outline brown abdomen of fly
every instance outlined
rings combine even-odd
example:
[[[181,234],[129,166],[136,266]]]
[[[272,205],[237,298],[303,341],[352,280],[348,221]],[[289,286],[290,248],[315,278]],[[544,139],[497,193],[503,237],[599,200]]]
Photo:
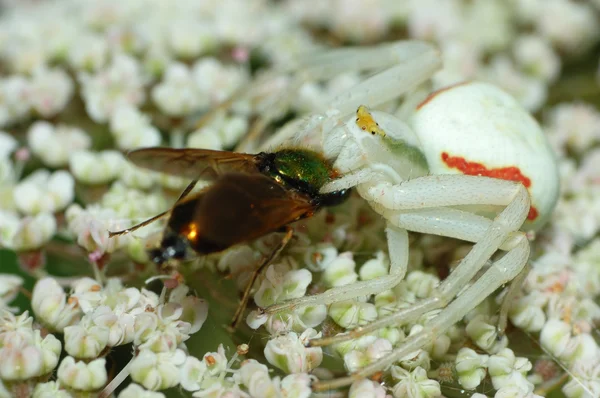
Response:
[[[224,250],[236,244],[253,240],[280,229],[288,224],[311,215],[315,209],[308,196],[285,188],[271,178],[261,174],[228,173],[220,178],[206,190],[185,199],[174,207],[168,225],[168,229],[187,239],[191,248],[199,254],[208,254]]]

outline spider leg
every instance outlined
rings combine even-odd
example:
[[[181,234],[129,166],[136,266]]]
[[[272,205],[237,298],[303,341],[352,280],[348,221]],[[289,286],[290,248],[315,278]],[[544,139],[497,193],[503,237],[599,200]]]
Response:
[[[366,296],[390,289],[397,285],[404,277],[406,272],[408,261],[408,235],[406,230],[388,224],[386,231],[390,254],[390,271],[388,275],[372,279],[373,280],[356,282],[352,284],[333,288],[319,294],[303,297],[278,304],[273,305],[263,309],[264,313],[271,314],[303,306],[314,304],[329,304],[362,296]]]
[[[273,261],[281,252],[289,242],[293,234],[293,229],[288,226],[285,234],[278,245],[274,249],[261,263],[253,272],[247,284],[242,298],[232,319],[229,330],[234,331],[237,327],[249,300],[251,290],[256,280],[266,266],[272,263]]]
[[[470,204],[489,204],[508,205],[505,210],[510,210],[509,214],[518,214],[517,226],[511,231],[517,231],[524,220],[530,205],[529,196],[525,188],[519,183],[490,178],[459,175],[419,177],[396,186],[388,182],[377,183],[374,187],[366,188],[359,186],[359,193],[372,203],[372,207],[400,229],[387,229],[391,264],[390,275],[369,280],[332,288],[320,294],[298,298],[267,307],[263,312],[270,314],[307,305],[326,304],[381,292],[395,286],[390,284],[400,282],[398,269],[402,269],[402,279],[406,270],[406,264],[395,260],[399,253],[390,251],[399,246],[401,241],[407,242],[407,238],[399,238],[401,229],[413,230],[475,241],[483,235],[490,223],[485,218],[454,209],[440,210],[439,206]],[[497,233],[488,237],[484,245],[476,245],[465,259],[447,279],[448,283],[454,283],[463,287],[473,277],[497,249],[501,247],[508,235]],[[389,210],[389,206],[394,200],[399,203],[400,210],[422,210],[409,212]],[[420,229],[422,221],[435,220],[433,227],[427,230]],[[366,198],[365,189],[372,189],[375,193]],[[476,198],[465,193],[474,191],[480,193]],[[428,216],[418,215],[427,209],[431,210]],[[444,211],[455,216],[444,218]],[[388,200],[384,206],[378,201],[382,199]],[[394,195],[390,190],[395,190],[401,193]],[[407,243],[401,245],[408,251]],[[405,223],[402,217],[408,218]],[[472,239],[465,239],[468,235]]]
[[[424,300],[417,304],[418,310],[409,312],[413,319],[433,309],[446,307],[443,311],[426,323],[422,331],[410,337],[386,356],[347,377],[329,381],[319,382],[313,385],[314,390],[325,390],[350,384],[354,381],[385,369],[404,356],[426,344],[460,320],[470,311],[501,286],[515,278],[524,268],[529,256],[529,243],[524,233],[518,231],[526,218],[530,205],[528,193],[522,185],[496,179],[496,189],[501,192],[503,187],[512,193],[503,199],[508,201],[506,208],[494,219],[478,242],[456,268],[440,285],[433,296]],[[458,294],[473,278],[490,257],[494,254],[512,234],[511,247],[505,255],[494,263],[487,271],[460,295]],[[481,182],[485,186],[489,182],[479,178],[470,178],[472,187],[476,186]],[[437,198],[431,198],[433,203],[437,202]]]
[[[364,378],[381,370],[385,370],[401,358],[431,342],[435,338],[464,317],[469,311],[480,303],[498,288],[512,279],[521,271],[529,256],[529,244],[524,235],[521,243],[503,257],[494,263],[492,267],[488,270],[472,285],[453,301],[439,314],[427,323],[422,331],[409,337],[399,346],[386,356],[350,375],[342,378],[313,383],[313,390],[320,391],[332,389],[348,385],[357,380]]]
[[[460,228],[455,228],[452,221],[458,219],[462,222],[477,221],[471,232],[467,227],[463,229],[466,233],[455,235],[443,233],[443,235],[474,242],[480,241],[493,222],[492,220],[461,210],[445,208],[435,208],[435,218],[429,215],[430,209],[416,211],[412,214],[411,223],[403,224],[389,217],[390,222],[396,222],[397,227],[402,227],[412,230],[414,225],[419,225],[419,232],[442,235],[442,232],[454,232]],[[382,317],[367,325],[356,328],[347,332],[328,337],[310,340],[310,346],[326,346],[354,339],[392,325],[398,326],[415,321],[425,313],[443,307],[447,301],[451,300],[454,296],[450,296],[445,300],[440,300],[438,296],[434,296],[419,301],[408,307]],[[518,232],[512,232],[500,247],[500,249],[508,251],[515,247],[522,234]],[[441,282],[440,288],[447,280]],[[466,280],[471,275],[465,275]],[[423,213],[420,218],[418,213]],[[474,270],[473,275],[479,270]],[[446,294],[453,294],[453,291]]]

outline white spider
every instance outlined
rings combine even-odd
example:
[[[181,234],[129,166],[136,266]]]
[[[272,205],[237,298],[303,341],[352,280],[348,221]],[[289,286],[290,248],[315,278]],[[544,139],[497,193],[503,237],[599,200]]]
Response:
[[[334,166],[343,176],[322,188],[322,193],[352,187],[387,221],[386,232],[391,263],[387,276],[333,288],[323,293],[300,298],[265,308],[266,315],[307,305],[327,304],[379,293],[394,287],[405,277],[408,260],[408,231],[446,236],[476,243],[468,254],[445,280],[441,282],[433,296],[367,325],[336,336],[311,340],[310,345],[327,345],[355,338],[387,326],[397,326],[414,321],[428,311],[444,309],[427,323],[420,333],[410,336],[386,356],[347,377],[315,383],[314,390],[323,390],[341,387],[385,369],[406,355],[422,347],[461,319],[471,310],[499,288],[525,272],[530,250],[528,239],[522,231],[537,230],[549,218],[558,197],[558,173],[554,156],[542,131],[534,119],[511,97],[496,87],[483,83],[463,83],[435,91],[424,99],[417,88],[427,82],[440,65],[439,57],[431,46],[417,42],[399,42],[366,49],[343,49],[306,59],[297,68],[302,81],[317,74],[315,66],[326,62],[325,76],[349,67],[360,69],[376,69],[391,64],[395,65],[368,79],[332,100],[331,110],[325,116],[315,115],[291,124],[268,142],[267,147],[275,146],[293,137],[302,125],[300,137],[306,144],[318,144],[327,156],[335,160]],[[361,104],[375,107],[410,93],[399,113],[404,121],[393,115],[378,111],[368,112]],[[499,249],[505,252],[478,279],[472,280]],[[500,317],[506,319],[506,304]],[[351,115],[359,107],[358,116]]]
[[[386,232],[391,263],[389,275],[334,288],[320,294],[299,298],[263,309],[267,315],[307,305],[327,304],[382,292],[397,285],[405,277],[408,261],[408,231],[446,236],[476,243],[470,252],[440,285],[433,296],[367,325],[336,336],[311,340],[310,345],[327,345],[355,338],[387,326],[406,324],[433,310],[444,309],[424,326],[423,331],[409,337],[386,356],[347,377],[315,383],[314,390],[323,390],[341,387],[385,369],[401,358],[432,341],[499,288],[525,272],[529,253],[529,243],[523,231],[538,230],[549,218],[558,197],[558,173],[554,156],[542,131],[534,119],[510,96],[497,88],[485,83],[464,83],[438,90],[424,98],[417,89],[428,81],[441,64],[433,47],[420,42],[399,42],[366,49],[343,49],[306,59],[298,66],[299,82],[319,74],[314,65],[327,65],[324,71],[326,77],[350,66],[359,69],[378,69],[390,64],[394,65],[332,100],[331,109],[325,116],[314,115],[292,123],[264,145],[270,148],[295,136],[307,144],[318,144],[327,157],[335,159],[334,166],[343,176],[322,188],[322,193],[352,187],[387,221]],[[375,108],[412,91],[399,112],[404,121],[391,114],[359,108],[362,103]],[[505,252],[478,279],[472,280],[499,249]],[[508,308],[504,305],[501,318],[505,319]],[[358,117],[351,115],[359,107]]]

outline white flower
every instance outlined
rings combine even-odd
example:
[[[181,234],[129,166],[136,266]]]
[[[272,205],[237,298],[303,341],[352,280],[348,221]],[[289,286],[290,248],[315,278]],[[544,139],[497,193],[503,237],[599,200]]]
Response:
[[[481,66],[481,50],[472,43],[463,41],[451,40],[440,44],[441,55],[443,61],[443,65],[441,70],[434,74],[432,78],[435,89],[446,87],[467,80],[471,80],[475,78]]]
[[[78,244],[90,253],[98,251],[101,253],[111,253],[127,244],[132,237],[128,234],[122,235],[110,238],[108,231],[117,231],[129,226],[130,221],[119,219],[116,213],[111,209],[107,209],[96,205],[92,205],[83,210],[79,205],[71,205],[65,213],[69,230],[76,236]]]
[[[39,330],[33,330],[31,319],[26,312],[18,317],[10,316],[13,314],[5,313],[0,319],[7,323],[0,331],[0,378],[6,380],[24,380],[48,374],[56,367],[61,351],[61,342],[51,334],[47,334],[43,339]]]
[[[14,199],[18,210],[25,214],[34,215],[43,212],[49,212],[54,213],[65,209],[74,200],[74,181],[72,176],[67,172],[61,170],[51,173],[47,170],[41,169],[36,171],[20,182],[14,189]]]
[[[555,149],[561,149],[565,146],[580,153],[586,151],[592,144],[600,139],[600,112],[593,106],[583,103],[564,103],[556,106],[549,112],[546,124],[548,125],[547,129],[550,140],[554,145]]]
[[[157,173],[138,167],[134,165],[130,162],[124,162],[122,172],[119,178],[123,183],[129,187],[144,190],[151,188],[157,181],[158,177]]]
[[[366,379],[362,379],[354,382],[350,387],[348,398],[386,398],[386,392],[384,388],[381,384],[371,380]]]
[[[195,391],[200,390],[203,379],[204,380],[207,369],[207,365],[205,361],[201,361],[194,357],[188,355],[181,367],[181,376],[180,383],[183,388],[188,391]],[[244,365],[239,369],[241,374],[244,367]]]
[[[251,360],[244,361],[235,377],[238,381],[246,386],[251,396],[259,396],[267,398],[276,397],[280,395],[277,387],[270,378],[268,369],[265,365],[261,364],[255,360],[249,359]]]
[[[4,157],[0,156],[0,209],[9,210],[17,210],[13,198],[13,193],[14,185],[17,179],[16,171],[11,160],[8,156]],[[0,143],[0,151],[2,150]]]
[[[0,341],[4,341],[8,336],[14,332],[18,334],[24,334],[23,339],[31,340],[33,320],[29,315],[28,310],[18,316],[4,309],[0,310]]]
[[[522,386],[518,385],[512,385],[503,387],[498,390],[494,396],[494,398],[545,398],[533,393],[532,387],[530,388],[526,388]]]
[[[180,376],[179,367],[183,365],[186,359],[185,353],[182,350],[178,349],[170,352],[155,353],[149,350],[141,350],[138,355],[134,358],[130,365],[130,373],[132,380],[150,390],[155,391],[164,389],[176,386],[180,380]]]
[[[129,188],[117,180],[103,196],[100,203],[103,207],[115,210],[118,217],[133,220],[140,219],[142,220],[159,213],[167,209],[168,205],[164,197],[161,193],[157,192],[151,194],[135,189]]]
[[[29,99],[32,108],[43,117],[47,118],[55,115],[63,110],[72,96],[74,87],[72,80],[66,72],[59,68],[48,69],[44,68],[40,68],[35,70],[30,81],[30,95]]]
[[[101,325],[97,325],[91,317],[86,314],[77,325],[68,326],[64,328],[65,344],[65,351],[70,355],[79,359],[92,359],[98,357],[102,351],[106,348],[109,338],[109,328]]]
[[[119,393],[118,398],[163,398],[166,396],[162,393],[158,392],[148,391],[139,385],[134,383],[131,383],[124,389]]]
[[[440,396],[441,394],[440,386],[438,382],[427,378],[427,373],[423,368],[419,367],[410,372],[398,366],[392,366],[391,371],[393,378],[399,380],[398,383],[393,386],[392,390],[395,398],[402,398],[406,397],[419,398],[432,398]]]
[[[310,270],[314,272],[319,272],[324,270],[333,260],[337,258],[338,252],[336,247],[331,244],[327,243],[318,243],[318,244],[309,246],[304,253],[304,263],[306,267]]]
[[[479,355],[474,350],[467,348],[461,348],[458,353],[455,362],[456,371],[459,377],[459,383],[465,388],[471,390],[475,389],[485,377],[487,373],[486,370],[489,355]]]
[[[285,335],[277,337],[268,341],[265,347],[264,352],[266,359],[273,365],[287,373],[297,373],[309,371],[319,366],[323,359],[323,355],[321,347],[305,347],[304,342],[311,338],[320,337],[320,333],[318,333],[313,329],[308,329],[300,335],[291,331]]]
[[[106,346],[112,347],[133,342],[135,335],[134,325],[135,321],[135,315],[127,312],[120,305],[116,305],[117,309],[114,311],[108,306],[104,305],[95,309],[95,312],[89,314],[98,329],[94,329],[95,341],[99,343],[97,347],[102,346],[105,329],[107,334],[106,339]],[[76,354],[69,353],[74,356]]]
[[[78,128],[65,125],[61,125],[55,126],[50,123],[43,121],[38,121],[29,128],[27,135],[28,144],[34,154],[41,159],[44,164],[53,167],[61,167],[67,165],[71,154],[79,150],[88,149],[91,145],[91,138],[82,130]]]
[[[32,398],[72,398],[73,396],[67,391],[62,388],[59,382],[55,381],[47,381],[49,382],[41,383],[37,384],[34,389],[32,394]]]
[[[282,379],[280,388],[281,390],[281,395],[285,397],[302,398],[309,398],[312,394],[312,390],[310,386],[311,382],[311,377],[306,373],[297,373],[286,376]]]
[[[538,77],[548,82],[553,82],[559,76],[561,65],[561,61],[559,57],[555,52],[549,42],[542,37],[537,35],[522,35],[517,38],[513,47],[513,52],[516,62],[523,71],[535,77]]]
[[[455,1],[439,2],[435,0],[425,0],[418,3],[411,3],[410,12],[408,19],[409,37],[428,40],[434,40],[437,42],[443,42],[446,38],[455,36],[461,26],[463,7],[462,3]]]
[[[54,237],[57,229],[56,219],[52,214],[46,213],[40,213],[34,216],[20,218],[16,215],[8,212],[4,212],[0,210],[0,220],[3,220],[0,224],[0,245],[16,251],[28,251],[41,248]]]
[[[116,278],[109,278],[103,287],[91,278],[82,278],[73,284],[73,290],[71,298],[77,301],[85,316],[86,323],[82,321],[79,326],[85,327],[81,332],[93,332],[95,336],[90,344],[99,343],[98,347],[104,344],[111,347],[132,342],[135,337],[135,318],[146,312],[148,303],[143,298],[142,292],[135,288],[125,288],[120,280]]]
[[[541,8],[540,13],[535,20],[538,31],[562,49],[574,53],[581,52],[597,41],[597,35],[599,30],[595,14],[590,4],[559,0],[547,0]]]
[[[414,293],[416,298],[426,298],[431,296],[434,292],[440,281],[438,277],[434,275],[416,270],[418,271],[413,271],[407,274],[404,282],[406,285],[407,289]]]
[[[99,35],[88,33],[75,35],[73,42],[68,51],[68,55],[67,59],[71,67],[75,70],[81,70],[94,71],[104,66],[108,57],[108,43],[104,38]]]
[[[462,40],[472,42],[483,51],[490,52],[497,52],[502,50],[512,42],[515,35],[510,7],[504,1],[487,1],[471,3],[465,8],[465,12],[461,19],[462,24],[460,33],[464,39]],[[480,29],[484,25],[486,29]],[[441,42],[445,41],[442,37]]]
[[[574,363],[570,370],[572,377],[570,381],[563,386],[562,391],[569,398],[590,398],[600,396],[600,365],[599,354],[597,351],[594,359],[578,361]]]
[[[189,339],[192,325],[185,321],[181,320],[184,308],[180,304],[174,303],[168,303],[157,306],[154,313],[147,312],[139,314],[135,317],[135,343],[142,349],[148,349],[158,353],[162,352],[171,351],[181,343]]]
[[[488,362],[488,369],[495,389],[499,389],[503,387],[514,386],[519,386],[528,391],[532,391],[533,386],[526,378],[527,372],[532,369],[532,365],[527,358],[516,357],[511,349],[505,348],[497,354],[490,356]]]
[[[290,271],[282,275],[274,265],[270,265],[265,273],[265,277],[259,289],[254,296],[255,303],[260,307],[266,307],[280,301],[284,301],[289,299],[302,297],[306,294],[306,290],[312,279],[312,274],[307,270],[302,269]]]
[[[344,363],[346,367],[350,372],[354,372],[376,361],[392,352],[392,346],[390,342],[383,338],[378,338],[363,349],[351,351],[344,355]]]
[[[67,301],[67,297],[62,287],[53,278],[44,278],[37,281],[34,287],[31,300],[32,308],[39,322],[48,328],[52,331],[62,332],[66,326],[73,324],[79,319],[80,311],[75,301]]]
[[[22,278],[16,275],[6,274],[0,274],[0,311],[5,308],[5,306],[11,302],[17,295],[20,288],[24,282]]]
[[[9,125],[26,117],[30,111],[30,103],[29,99],[30,93],[30,88],[29,83],[23,76],[13,75],[0,80],[0,127]]]
[[[161,142],[161,137],[160,133],[150,122],[150,118],[142,113],[134,106],[127,105],[118,108],[112,115],[110,119],[110,129],[116,140],[117,147],[124,150],[133,149],[140,147],[146,147],[159,146]]]
[[[187,146],[191,147],[207,149],[222,150],[234,146],[239,140],[248,131],[248,122],[245,117],[233,116],[231,117],[216,117],[210,125],[200,128],[189,135],[187,141]]]
[[[467,334],[473,341],[476,345],[490,353],[497,353],[508,345],[508,340],[505,335],[500,338],[496,325],[488,321],[486,315],[478,315],[467,324],[466,329]]]
[[[347,40],[358,42],[374,40],[383,36],[387,33],[389,26],[389,19],[385,7],[381,6],[379,1],[336,1],[334,7],[327,18],[333,32],[340,37],[348,38]]]
[[[368,280],[379,277],[388,275],[389,265],[389,261],[385,253],[381,251],[377,253],[376,257],[365,262],[360,268],[359,275],[361,280]]]
[[[335,260],[331,262],[325,270],[322,276],[324,283],[329,287],[335,287],[353,283],[357,281],[358,275],[355,271],[355,263],[351,252],[346,252],[340,254]]]
[[[198,60],[193,66],[192,71],[193,79],[200,93],[200,95],[209,99],[211,104],[217,104],[225,100],[229,97],[240,87],[247,82],[248,77],[242,68],[235,66],[229,66],[223,65],[218,59],[211,57],[205,57]]]
[[[177,63],[170,64],[163,77],[163,80],[152,89],[152,98],[154,102],[162,112],[175,117],[185,115],[203,108],[208,105],[208,98],[201,96],[194,83],[192,73],[185,64]]]
[[[546,84],[543,80],[525,74],[516,68],[512,60],[507,55],[501,54],[495,56],[491,61],[488,67],[482,70],[480,77],[485,80],[500,87],[506,91],[511,95],[522,105],[529,111],[537,111],[546,101],[548,88]]]
[[[39,349],[34,346],[21,343],[20,345],[8,344],[0,349],[0,378],[6,381],[13,381],[24,380],[42,375],[42,355]]]
[[[72,356],[68,356],[61,361],[57,373],[58,381],[63,385],[70,388],[81,391],[93,391],[98,390],[106,384],[107,380],[107,374],[105,365],[106,361],[104,358],[96,359],[88,363],[81,361],[76,361]]]
[[[3,131],[0,131],[0,158],[6,158],[18,147],[18,143],[16,139],[11,135]]]
[[[363,326],[377,319],[377,309],[374,304],[350,300],[346,300],[348,301],[336,302],[330,305],[328,312],[329,316],[339,325],[345,328],[351,329],[358,326]]]
[[[540,342],[543,347],[551,352],[554,356],[560,357],[564,355],[571,337],[571,326],[567,323],[557,319],[550,319],[544,326],[541,332],[540,338]]]
[[[210,20],[206,20],[200,21],[196,18],[189,16],[187,18],[184,16],[175,23],[170,24],[168,30],[166,38],[171,49],[178,57],[191,59],[197,57],[202,54],[212,51],[217,47],[217,39],[215,29]]]
[[[537,332],[541,330],[546,321],[546,316],[543,310],[543,306],[547,302],[547,298],[544,294],[534,291],[530,294],[519,298],[510,308],[510,321],[516,326],[528,332]]]
[[[102,184],[107,183],[117,178],[122,169],[124,160],[122,155],[116,151],[109,150],[101,152],[79,151],[72,154],[69,160],[70,169],[77,180],[89,184]]]
[[[113,58],[112,63],[106,68],[93,75],[85,73],[80,74],[79,78],[82,88],[82,96],[85,102],[86,110],[91,119],[99,123],[106,122],[115,111],[120,107],[128,105],[139,106],[145,101],[145,94],[144,90],[145,80],[141,72],[141,68],[138,62],[135,58],[123,54],[119,54]]]
[[[193,295],[188,295],[189,288],[181,283],[178,287],[172,290],[169,296],[169,302],[173,303],[177,303],[181,305],[183,311],[180,320],[184,321],[190,324],[190,329],[189,333],[193,334],[200,330],[207,318],[208,314],[208,302]]]

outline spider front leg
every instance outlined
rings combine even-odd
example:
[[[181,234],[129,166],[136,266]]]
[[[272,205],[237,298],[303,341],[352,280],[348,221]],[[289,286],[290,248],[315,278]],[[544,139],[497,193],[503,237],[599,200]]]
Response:
[[[314,383],[312,387],[314,391],[322,391],[350,385],[355,381],[369,376],[379,371],[384,370],[402,358],[429,343],[446,330],[459,321],[470,311],[501,286],[514,278],[521,271],[529,256],[529,245],[524,236],[522,243],[495,263],[487,272],[452,302],[437,316],[425,324],[425,328],[420,332],[407,338],[401,345],[379,360],[363,368],[347,377],[326,381]]]
[[[440,209],[446,206],[473,205],[494,205],[507,206],[501,215],[508,211],[507,216],[512,228],[509,232],[515,232],[521,227],[529,210],[529,196],[525,188],[519,183],[492,178],[457,175],[440,175],[422,177],[399,184],[393,184],[388,181],[365,183],[358,186],[359,193],[372,204],[373,208],[399,229],[388,228],[388,240],[391,264],[390,275],[333,288],[316,295],[304,297],[267,307],[263,312],[270,314],[308,305],[326,304],[377,293],[393,287],[403,278],[407,265],[396,260],[396,256],[407,256],[407,252],[400,254],[400,247],[404,250],[408,250],[407,243],[401,243],[401,231],[406,229],[475,241],[480,237],[487,236],[487,240],[478,243],[450,276],[444,286],[451,285],[451,293],[458,287],[465,285],[500,247],[509,236],[508,232],[489,235],[490,226],[482,217],[452,209]],[[430,227],[421,230],[421,225]]]
[[[473,242],[482,241],[487,230],[492,226],[493,220],[461,210],[449,208],[433,208],[424,210],[417,210],[401,213],[402,217],[408,215],[408,218],[392,217],[388,214],[390,220],[407,229],[424,233],[441,235]],[[358,338],[364,335],[392,325],[399,326],[415,321],[425,313],[445,306],[458,292],[442,287],[451,282],[455,288],[462,286],[448,277],[438,288],[438,294],[413,304],[410,308],[405,308],[386,316],[384,316],[365,326],[358,327],[350,331],[333,336],[310,340],[310,346],[326,346]],[[509,251],[523,244],[524,233],[519,232],[512,232],[500,247],[501,250]],[[463,261],[467,268],[473,260],[467,256]],[[462,276],[461,280],[470,280],[471,275],[467,274]],[[440,291],[445,292],[444,297],[440,298]],[[470,257],[478,254],[474,252]],[[474,268],[475,273],[479,270]],[[463,226],[457,228],[458,224]]]
[[[521,272],[529,258],[529,244],[525,234],[517,231],[524,222],[530,206],[529,197],[524,187],[520,184],[497,180],[496,184],[500,193],[505,189],[512,189],[508,205],[491,223],[481,238],[453,272],[440,285],[433,296],[417,303],[414,307],[399,312],[411,321],[431,310],[444,307],[450,303],[441,313],[425,324],[425,328],[419,333],[409,337],[398,347],[384,357],[347,377],[314,384],[313,388],[318,391],[330,389],[348,385],[355,381],[387,368],[401,358],[424,346],[437,336],[459,321],[470,311],[504,284],[509,282]],[[498,260],[476,281],[456,298],[452,300],[471,280],[491,256],[511,236],[512,246],[506,254]],[[477,186],[480,182],[484,185],[489,182],[484,178],[459,176],[474,180],[468,183]],[[396,314],[386,320],[389,325],[399,318]],[[364,334],[366,328],[362,328],[360,335]],[[435,227],[434,222],[429,225]]]
[[[386,276],[380,277],[367,281],[361,281],[348,285],[336,287],[319,294],[304,297],[278,304],[275,304],[262,310],[263,313],[272,314],[303,306],[321,304],[328,304],[374,294],[393,288],[403,279],[406,273],[408,262],[408,235],[406,231],[389,224],[386,232],[390,257],[390,273]]]

